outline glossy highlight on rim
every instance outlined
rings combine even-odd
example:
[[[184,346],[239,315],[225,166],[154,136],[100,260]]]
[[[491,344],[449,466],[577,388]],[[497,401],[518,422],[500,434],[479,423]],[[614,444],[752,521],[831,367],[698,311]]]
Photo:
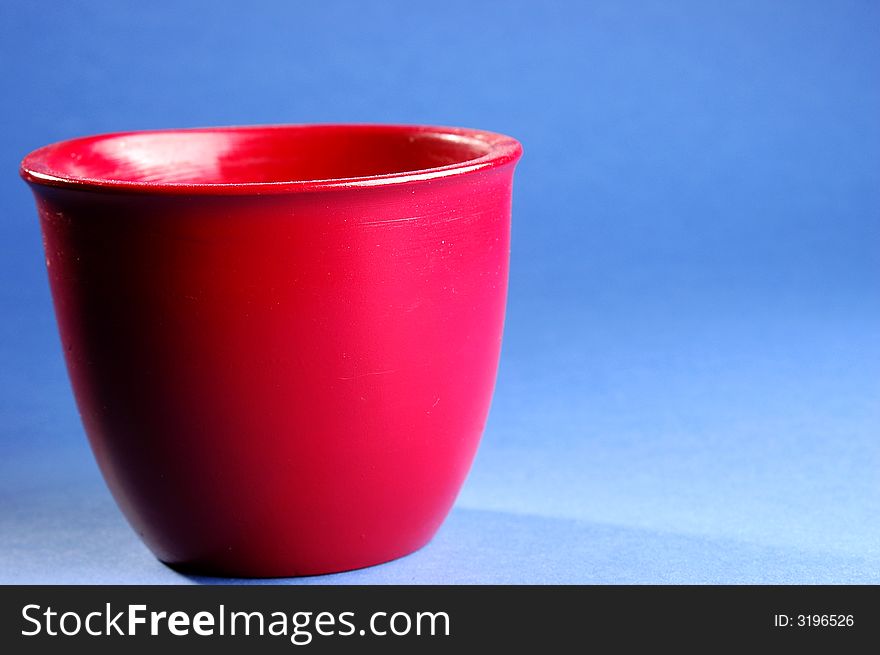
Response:
[[[140,193],[163,195],[225,195],[286,193],[384,186],[420,182],[484,171],[515,163],[522,154],[522,146],[517,140],[501,134],[468,128],[409,125],[359,124],[299,124],[170,129],[109,133],[66,140],[45,146],[28,154],[21,163],[20,174],[29,184],[92,191]],[[337,140],[336,149],[345,148],[345,139],[372,139],[371,146],[382,156],[384,140],[400,150],[401,144],[419,144],[421,159],[432,158],[433,151],[452,151],[444,155],[449,161],[430,166],[403,166],[401,170],[383,170],[349,175],[295,176],[279,179],[252,179],[246,154],[238,152],[248,148],[265,156],[260,147],[275,147],[274,155],[284,157],[285,139],[294,144],[289,155],[303,159],[309,154],[296,152],[296,139],[305,139],[317,157],[321,158],[322,139]],[[76,163],[100,148],[121,150],[122,146],[138,140],[147,141],[144,151],[157,173],[149,180],[142,168],[126,175],[109,173],[96,175]],[[215,157],[225,154],[235,164],[238,156],[242,161],[233,181],[214,179],[172,179],[174,165],[184,170],[191,164],[190,178],[198,178],[209,162],[203,146],[216,147],[211,143],[229,141],[228,151],[213,152]],[[168,152],[172,158],[184,157],[179,164],[163,158]],[[190,161],[185,160],[188,146],[193,154]],[[150,149],[155,142],[164,142],[163,147]],[[284,167],[286,162],[277,161],[273,166]],[[300,168],[310,168],[306,161]]]

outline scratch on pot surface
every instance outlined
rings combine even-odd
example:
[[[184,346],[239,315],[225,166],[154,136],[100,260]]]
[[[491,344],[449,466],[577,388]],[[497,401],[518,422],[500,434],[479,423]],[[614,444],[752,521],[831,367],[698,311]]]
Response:
[[[396,372],[399,369],[390,369],[388,370],[384,370],[372,372],[365,373],[347,377],[339,377],[338,380],[351,380],[369,376],[372,376],[388,374]]]
[[[397,223],[414,221],[424,217],[422,216],[415,216],[411,217],[408,217],[392,219],[385,220],[367,221],[360,224],[366,226],[377,225],[381,225]]]
[[[447,223],[467,219],[475,219],[485,213],[483,210],[473,210],[463,211],[457,208],[454,208],[407,217],[386,219],[371,221],[365,221],[359,224],[362,226],[374,226],[416,221],[426,219],[433,219],[437,222],[442,223]]]

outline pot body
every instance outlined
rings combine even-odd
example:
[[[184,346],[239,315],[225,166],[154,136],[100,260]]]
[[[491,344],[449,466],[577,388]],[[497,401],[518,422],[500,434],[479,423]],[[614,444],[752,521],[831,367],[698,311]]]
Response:
[[[157,194],[33,184],[44,238],[47,266],[64,353],[85,430],[106,482],[131,525],[161,561],[194,571],[235,576],[293,576],[341,571],[383,562],[412,552],[429,541],[450,509],[475,455],[490,405],[500,350],[508,274],[511,190],[514,162],[479,172],[412,183],[272,194]]]

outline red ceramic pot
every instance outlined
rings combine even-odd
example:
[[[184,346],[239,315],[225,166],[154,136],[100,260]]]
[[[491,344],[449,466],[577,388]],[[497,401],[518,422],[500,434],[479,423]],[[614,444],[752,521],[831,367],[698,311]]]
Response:
[[[471,465],[487,416],[498,363],[507,286],[512,175],[522,147],[511,138],[478,130],[409,126],[329,125],[226,128],[113,134],[71,140],[42,148],[25,157],[20,171],[35,193],[44,239],[48,270],[64,352],[83,423],[101,471],[126,518],[162,562],[196,571],[235,576],[290,576],[333,572],[380,563],[412,552],[430,540],[447,514]]]

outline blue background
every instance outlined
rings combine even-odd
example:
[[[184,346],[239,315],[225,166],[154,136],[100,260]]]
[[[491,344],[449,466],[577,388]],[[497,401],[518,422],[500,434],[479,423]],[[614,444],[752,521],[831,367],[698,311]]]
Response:
[[[116,510],[89,453],[67,381],[54,324],[32,198],[16,171],[27,151],[57,139],[113,130],[275,122],[398,122],[465,125],[508,133],[522,140],[526,153],[517,171],[509,312],[496,396],[480,453],[455,509],[434,542],[417,554],[380,567],[300,582],[583,583],[880,582],[880,46],[880,4],[871,2],[266,2],[47,2],[0,4],[0,420],[0,582],[188,582],[152,558]]]

